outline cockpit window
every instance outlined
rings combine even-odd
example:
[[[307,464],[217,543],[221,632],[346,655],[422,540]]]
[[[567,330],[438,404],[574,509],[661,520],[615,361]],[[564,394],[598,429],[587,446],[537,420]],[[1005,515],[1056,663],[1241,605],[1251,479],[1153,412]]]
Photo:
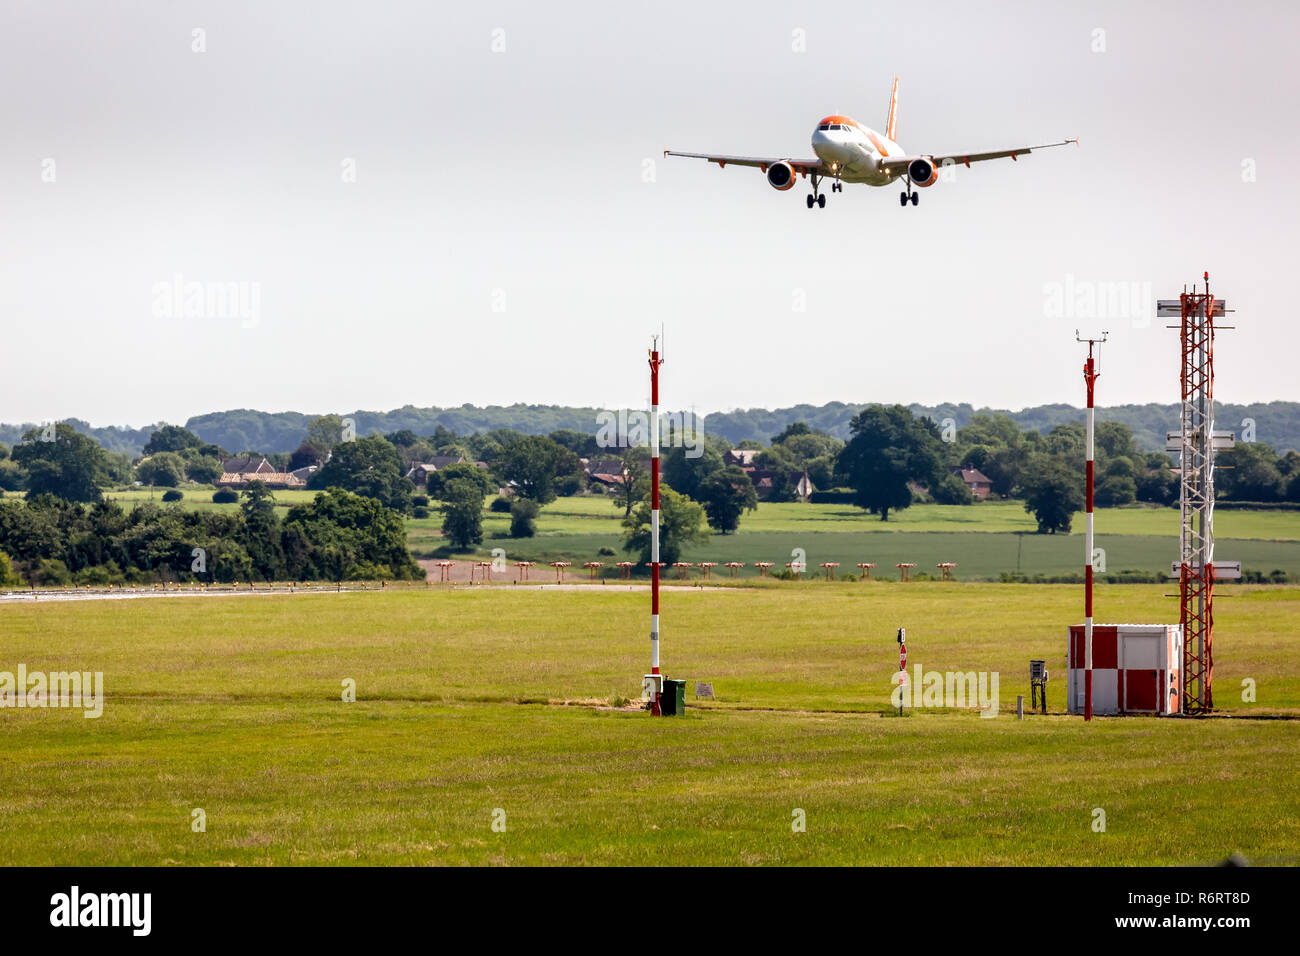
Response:
[[[832,128],[829,124],[824,123],[818,126],[819,131],[826,131]]]

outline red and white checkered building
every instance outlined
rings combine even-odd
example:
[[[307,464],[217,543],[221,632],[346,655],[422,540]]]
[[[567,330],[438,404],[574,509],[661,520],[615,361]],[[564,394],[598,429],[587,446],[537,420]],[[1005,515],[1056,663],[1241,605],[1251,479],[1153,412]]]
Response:
[[[1182,625],[1093,624],[1093,713],[1103,715],[1138,714],[1167,715],[1179,713],[1181,709],[1183,640]],[[1085,625],[1074,625],[1069,628],[1067,687],[1068,713],[1079,714],[1084,712],[1084,657]]]

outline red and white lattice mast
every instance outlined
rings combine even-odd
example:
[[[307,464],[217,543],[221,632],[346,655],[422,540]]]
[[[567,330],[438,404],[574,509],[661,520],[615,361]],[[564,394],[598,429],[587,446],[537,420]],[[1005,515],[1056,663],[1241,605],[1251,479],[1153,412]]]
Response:
[[[1226,313],[1226,301],[1212,298],[1207,271],[1203,293],[1185,290],[1177,300],[1159,300],[1158,315],[1180,318],[1181,363],[1180,388],[1181,396],[1180,431],[1167,433],[1167,450],[1180,452],[1180,554],[1172,569],[1180,581],[1180,621],[1183,631],[1183,713],[1194,716],[1213,712],[1212,681],[1213,594],[1215,580],[1240,577],[1240,562],[1215,562],[1213,521],[1215,451],[1234,447],[1235,434],[1215,431],[1213,402],[1215,317]]]
[[[659,371],[662,361],[658,348],[658,337],[653,337],[649,359],[651,390],[650,424],[651,442],[651,525],[650,569],[651,573],[651,673],[647,678],[647,689],[650,695],[651,714],[657,715],[661,713],[659,699],[663,685],[660,667],[659,595],[660,585],[660,511],[659,488],[660,483],[659,388]]]
[[[1086,390],[1085,536],[1085,640],[1084,661],[1085,701],[1084,714],[1085,720],[1091,720],[1092,715],[1093,655],[1093,585],[1094,563],[1094,473],[1095,451],[1095,383],[1099,375],[1099,362],[1100,344],[1106,341],[1108,333],[1103,332],[1100,339],[1082,339],[1076,329],[1076,341],[1086,341],[1089,347],[1088,357],[1083,368]]]

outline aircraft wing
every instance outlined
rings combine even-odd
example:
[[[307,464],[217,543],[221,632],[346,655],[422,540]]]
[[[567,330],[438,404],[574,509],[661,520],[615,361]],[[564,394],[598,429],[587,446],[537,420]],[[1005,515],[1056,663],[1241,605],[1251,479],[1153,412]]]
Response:
[[[698,153],[693,153],[665,150],[663,155],[704,159],[724,168],[728,165],[755,167],[765,171],[771,166],[780,162],[788,162],[797,173],[822,172],[826,171],[821,161],[816,159],[808,160],[800,160],[783,157],[753,157]]]
[[[905,172],[910,163],[918,159],[925,159],[942,166],[945,162],[961,163],[967,166],[974,162],[1005,158],[1015,159],[1019,156],[1038,150],[1071,144],[1077,144],[1077,138],[1059,142],[1041,145],[982,152],[906,156],[886,158],[881,164],[881,168],[892,173],[900,173]]]

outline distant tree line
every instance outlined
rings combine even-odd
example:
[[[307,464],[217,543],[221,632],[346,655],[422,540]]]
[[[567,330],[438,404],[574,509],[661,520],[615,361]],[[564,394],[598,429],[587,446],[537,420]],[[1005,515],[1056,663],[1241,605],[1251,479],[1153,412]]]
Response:
[[[229,582],[291,580],[412,580],[425,576],[407,550],[403,518],[374,500],[335,488],[320,494],[310,503],[290,507],[282,520],[277,513],[272,494],[258,481],[243,491],[239,510],[187,510],[175,505],[138,504],[129,511],[110,500],[89,505],[42,493],[29,496],[26,501],[0,500],[0,573],[37,586],[126,584],[158,582]]]
[[[417,435],[432,435],[438,427],[464,435],[503,429],[533,435],[552,435],[563,430],[589,434],[598,408],[516,404],[511,406],[405,407],[385,412],[356,411],[350,414],[359,436],[408,431]],[[745,409],[709,414],[703,428],[735,446],[745,441],[762,441],[798,421],[811,429],[845,441],[852,437],[850,421],[869,404],[833,402],[818,406],[805,404],[775,409]],[[292,453],[315,416],[296,412],[269,413],[250,409],[236,409],[191,417],[184,427],[209,443],[233,450],[259,449],[267,455]],[[1219,426],[1241,432],[1250,419],[1259,439],[1280,450],[1300,449],[1300,402],[1216,405]],[[941,425],[948,418],[963,429],[978,415],[1010,417],[1022,429],[1048,434],[1056,426],[1082,420],[1082,409],[1065,404],[1042,405],[1014,411],[974,407],[964,402],[927,406],[916,404],[907,406],[914,416],[928,418]],[[1162,450],[1165,432],[1177,427],[1178,409],[1174,403],[1100,407],[1101,418],[1129,426],[1141,452]],[[136,459],[158,425],[144,428],[94,427],[75,418],[65,422],[110,450]],[[16,445],[33,425],[0,425],[0,442]]]
[[[684,547],[707,527],[720,534],[734,533],[759,500],[753,476],[762,474],[766,501],[796,501],[805,476],[815,489],[834,489],[883,521],[918,500],[969,505],[972,494],[956,472],[965,465],[984,472],[994,496],[1021,500],[1043,533],[1068,532],[1083,503],[1083,422],[1075,420],[1041,431],[1024,428],[1008,415],[976,413],[961,428],[916,414],[907,406],[862,407],[847,423],[847,442],[802,421],[789,423],[765,440],[741,440],[733,450],[754,452],[743,469],[726,438],[687,430],[663,448],[662,482],[677,495],[663,506],[674,509],[673,533]],[[540,508],[564,495],[604,494],[624,516],[628,549],[640,554],[648,521],[649,463],[645,447],[602,448],[592,430],[593,414],[585,430],[564,428],[539,436],[508,428],[462,434],[441,424],[423,436],[410,429],[358,437],[339,415],[305,420],[293,451],[267,455],[278,472],[310,467],[309,489],[351,495],[381,508],[387,522],[430,515],[430,499],[437,501],[444,538],[457,551],[482,543],[484,502],[501,490],[491,508],[509,514],[512,537],[533,536]],[[109,451],[67,423],[29,429],[12,449],[0,444],[0,491],[26,491],[32,502],[98,505],[104,489],[134,482],[168,489],[164,501],[180,500],[192,485],[208,485],[221,475],[227,450],[178,425],[162,425],[152,430],[137,459]],[[1129,425],[1104,420],[1097,425],[1096,502],[1103,507],[1145,503],[1169,505],[1178,497],[1178,479],[1170,454],[1142,450]],[[1219,456],[1218,495],[1225,501],[1272,503],[1300,501],[1300,453],[1276,454],[1268,443],[1244,441]],[[368,572],[370,557],[309,560],[300,551],[262,551],[260,532],[282,537],[292,528],[265,529],[257,523],[267,507],[262,500],[241,505],[243,539],[234,540],[250,558],[247,565],[231,549],[213,548],[233,574],[308,576],[351,573],[349,561]],[[121,574],[150,571],[153,562],[117,554],[112,558]],[[422,491],[407,476],[414,464],[440,459]],[[608,459],[600,481],[588,474],[582,459]],[[9,556],[30,573],[32,555],[20,547]],[[140,510],[141,520],[162,519],[169,512]],[[91,567],[75,560],[66,566],[71,575]],[[214,497],[232,501],[238,494],[223,489]],[[389,574],[407,573],[389,560]],[[213,534],[226,528],[213,518]]]

